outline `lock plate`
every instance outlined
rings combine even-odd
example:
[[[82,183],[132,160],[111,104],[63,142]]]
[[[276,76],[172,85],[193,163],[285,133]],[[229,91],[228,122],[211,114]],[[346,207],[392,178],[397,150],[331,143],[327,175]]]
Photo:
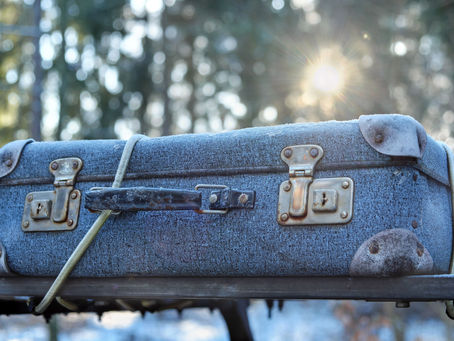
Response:
[[[313,175],[317,164],[323,156],[323,150],[320,146],[314,145],[287,146],[281,153],[281,157],[289,166],[289,180],[282,182],[279,189],[279,198],[277,214],[277,220],[280,225],[321,225],[344,224],[352,220],[353,212],[354,186],[353,179],[346,177],[313,179]]]
[[[81,200],[81,192],[74,187],[76,177],[83,165],[82,160],[78,158],[66,158],[52,161],[49,167],[50,172],[54,175],[54,190],[28,193],[25,200],[24,210],[22,220],[22,230],[25,232],[50,231],[65,231],[72,230],[76,227],[78,223]]]

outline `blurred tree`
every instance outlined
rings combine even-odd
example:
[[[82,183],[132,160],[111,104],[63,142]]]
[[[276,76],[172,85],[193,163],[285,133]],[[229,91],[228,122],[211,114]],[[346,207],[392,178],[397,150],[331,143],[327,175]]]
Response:
[[[17,137],[26,136],[29,122],[30,102],[30,93],[27,91],[33,81],[33,70],[32,57],[34,49],[31,39],[34,33],[31,27],[22,27],[15,24],[19,22],[32,22],[32,11],[24,9],[21,5],[14,2],[2,2],[0,13],[0,112],[0,135],[3,143]]]

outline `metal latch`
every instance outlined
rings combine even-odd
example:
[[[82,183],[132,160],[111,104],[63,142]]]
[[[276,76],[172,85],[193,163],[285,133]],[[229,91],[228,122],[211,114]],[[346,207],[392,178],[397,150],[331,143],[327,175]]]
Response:
[[[49,166],[49,170],[54,176],[54,191],[32,192],[27,194],[25,202],[24,211],[22,219],[22,230],[26,232],[43,231],[61,231],[72,230],[76,227],[78,222],[81,199],[81,195],[80,191],[74,188],[76,176],[83,166],[82,160],[78,158],[64,158],[52,161]]]
[[[278,213],[277,220],[280,225],[313,225],[342,224],[347,223],[351,220],[353,213],[353,202],[354,184],[352,179],[347,177],[314,179],[313,176],[316,165],[320,161],[324,154],[323,149],[317,145],[298,145],[284,148],[281,152],[281,158],[289,167],[289,180],[282,182],[279,191]]]

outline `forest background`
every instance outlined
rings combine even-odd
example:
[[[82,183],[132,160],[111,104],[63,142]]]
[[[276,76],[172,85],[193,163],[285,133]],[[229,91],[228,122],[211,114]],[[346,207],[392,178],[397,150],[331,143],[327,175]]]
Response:
[[[439,0],[431,1],[367,1],[265,0],[243,1],[181,0],[102,0],[86,1],[64,0],[0,0],[0,144],[29,137],[45,140],[60,140],[106,138],[127,138],[135,133],[157,136],[184,133],[212,132],[255,126],[334,119],[343,120],[371,113],[399,113],[411,115],[422,122],[429,133],[453,146],[454,98],[453,93],[454,71],[454,1]]]

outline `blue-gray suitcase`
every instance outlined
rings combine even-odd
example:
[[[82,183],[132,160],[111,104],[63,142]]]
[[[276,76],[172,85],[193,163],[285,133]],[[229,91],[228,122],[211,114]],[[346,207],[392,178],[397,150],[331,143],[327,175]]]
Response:
[[[0,149],[1,263],[0,295],[17,295],[42,296],[96,220],[99,226],[74,263],[71,277],[61,293],[76,297],[93,295],[115,297],[315,297],[342,298],[346,297],[380,299],[441,299],[426,287],[403,292],[413,277],[375,281],[370,277],[392,277],[404,275],[420,275],[419,286],[433,286],[434,277],[447,290],[453,288],[450,272],[453,237],[450,175],[448,165],[450,150],[427,135],[422,126],[411,117],[398,115],[369,115],[354,121],[294,124],[246,129],[216,134],[183,135],[157,138],[136,137],[128,143],[115,140],[51,142],[15,141]],[[387,281],[400,288],[400,292],[386,292],[379,285]],[[117,173],[116,185],[111,186]]]

